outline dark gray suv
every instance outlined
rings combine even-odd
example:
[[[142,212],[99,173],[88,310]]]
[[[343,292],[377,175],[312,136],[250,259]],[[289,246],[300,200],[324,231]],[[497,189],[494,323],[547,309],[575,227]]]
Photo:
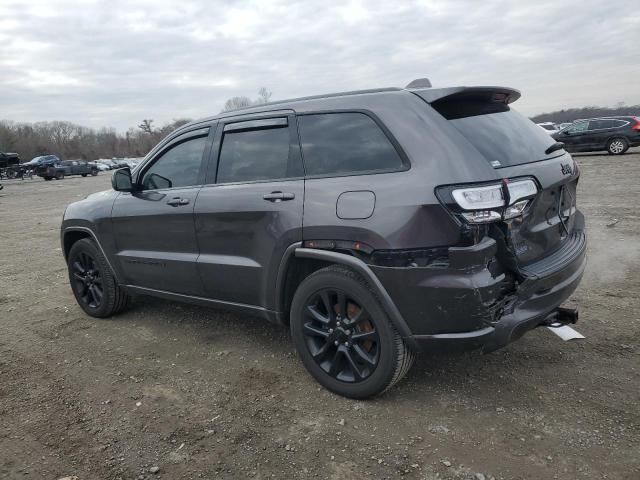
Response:
[[[60,234],[72,288],[79,305],[92,317],[108,317],[126,308],[133,293],[237,310],[290,326],[293,341],[307,370],[325,387],[347,397],[366,398],[388,389],[404,376],[418,351],[482,348],[486,352],[500,348],[539,325],[575,323],[578,312],[559,307],[576,288],[585,268],[584,216],[576,209],[577,166],[562,145],[509,106],[521,95],[514,89],[499,87],[456,87],[448,88],[391,88],[303,98],[229,112],[183,126],[158,144],[133,171],[125,168],[114,172],[112,190],[95,194],[66,208]]]

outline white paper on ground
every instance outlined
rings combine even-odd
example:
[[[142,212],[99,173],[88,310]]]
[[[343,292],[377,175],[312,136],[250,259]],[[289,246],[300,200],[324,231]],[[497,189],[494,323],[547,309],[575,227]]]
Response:
[[[566,325],[560,326],[548,326],[547,328],[563,340],[566,341],[574,339],[584,339],[585,337],[581,334],[572,328]]]

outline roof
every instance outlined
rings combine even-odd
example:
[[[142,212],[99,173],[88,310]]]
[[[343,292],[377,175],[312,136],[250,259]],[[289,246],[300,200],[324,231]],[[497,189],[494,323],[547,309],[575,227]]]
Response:
[[[429,103],[454,95],[501,93],[506,95],[508,99],[505,103],[511,103],[520,97],[520,91],[511,88],[495,86],[456,86],[458,87],[434,88],[404,88],[393,87],[359,90],[324,94],[286,99],[270,102],[258,105],[250,106],[222,112],[216,115],[200,119],[185,125],[177,130],[188,129],[199,124],[235,115],[267,112],[275,110],[291,110],[298,104],[309,101],[314,101],[339,97],[352,97],[350,96],[385,94],[402,92],[415,93]]]

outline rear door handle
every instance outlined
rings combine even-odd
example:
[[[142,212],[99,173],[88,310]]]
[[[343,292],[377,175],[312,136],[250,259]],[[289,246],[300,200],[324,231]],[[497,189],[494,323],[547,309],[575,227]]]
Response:
[[[188,205],[190,201],[186,198],[175,197],[167,201],[167,205],[173,206],[177,206]]]
[[[263,195],[263,199],[268,201],[275,202],[285,201],[292,200],[296,197],[294,193],[283,192],[279,191],[275,191],[268,194]]]

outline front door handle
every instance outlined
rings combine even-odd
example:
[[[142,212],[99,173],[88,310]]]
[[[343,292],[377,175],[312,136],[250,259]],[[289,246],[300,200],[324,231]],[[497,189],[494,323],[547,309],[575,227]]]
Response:
[[[167,205],[173,206],[177,206],[188,205],[190,201],[186,198],[175,197],[167,201]]]
[[[268,194],[263,195],[263,199],[268,201],[275,202],[285,201],[292,200],[296,197],[294,193],[275,191]]]

